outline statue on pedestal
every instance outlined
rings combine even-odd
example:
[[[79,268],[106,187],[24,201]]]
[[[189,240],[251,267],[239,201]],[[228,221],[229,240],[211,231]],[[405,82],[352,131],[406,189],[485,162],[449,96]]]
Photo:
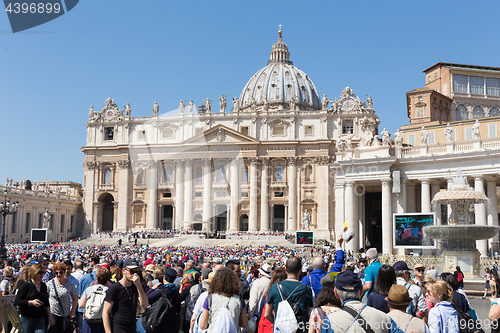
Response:
[[[370,94],[367,99],[367,105],[368,109],[372,109],[373,105],[373,102]]]
[[[49,229],[50,225],[51,215],[46,207],[45,213],[43,215],[43,223],[42,227],[45,229]]]
[[[381,134],[382,134],[382,145],[387,146],[391,145],[390,144],[390,133],[384,128]]]
[[[210,100],[208,99],[210,98],[206,98],[205,101],[206,113],[211,113],[211,111],[212,105]]]
[[[423,145],[427,145],[428,143],[428,132],[423,126],[421,129],[421,144]]]
[[[322,99],[322,110],[327,110],[328,108],[329,99],[325,96],[327,95],[325,93]]]
[[[194,104],[192,99],[191,99],[188,105],[188,113],[193,113],[194,109]]]
[[[125,110],[125,115],[126,117],[130,117],[131,115],[131,111],[132,109],[129,103],[128,102],[125,106],[124,104]]]
[[[311,219],[311,215],[308,211],[307,208],[303,214],[302,225],[303,230],[310,230]]]
[[[395,143],[397,147],[402,147],[403,141],[403,133],[400,132],[400,128],[399,130],[398,128],[396,133],[394,133],[395,141]]]
[[[185,110],[185,103],[181,100],[179,104],[179,108],[180,112],[178,113],[183,114]]]
[[[219,98],[220,102],[220,112],[225,112],[225,109],[227,105],[227,101],[225,96],[223,95],[222,94]]]
[[[153,109],[153,113],[156,117],[158,115],[159,111],[159,106],[156,101],[155,102],[152,109]]]
[[[236,112],[236,114],[239,110],[239,101],[237,97],[234,97],[232,102],[233,104],[233,112]]]
[[[445,135],[449,143],[450,142],[454,142],[453,137],[453,129],[451,127],[450,123],[448,123],[446,128],[445,129]]]
[[[472,130],[473,132],[473,136],[475,140],[477,140],[481,139],[480,130],[480,124],[478,120],[476,118],[476,121],[473,126]]]

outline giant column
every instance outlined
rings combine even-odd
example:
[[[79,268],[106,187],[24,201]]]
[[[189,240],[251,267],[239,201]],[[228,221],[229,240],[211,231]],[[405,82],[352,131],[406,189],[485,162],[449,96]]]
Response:
[[[193,159],[187,159],[185,165],[185,170],[184,183],[185,187],[184,202],[184,224],[182,225],[182,229],[192,229],[192,224],[193,190],[193,180],[192,173]]]
[[[211,231],[210,222],[212,217],[211,206],[211,191],[212,193],[211,184],[212,186],[211,173],[212,169],[211,164],[211,160],[207,158],[204,160],[203,169],[203,185],[204,189],[203,198],[203,228]]]
[[[296,170],[297,157],[288,157],[288,175],[289,191],[288,195],[289,199],[288,204],[289,209],[288,214],[288,218],[289,222],[288,225],[288,229],[284,229],[288,232],[295,232],[297,223],[297,185],[296,187],[297,181],[296,177],[297,175],[297,168]]]
[[[335,183],[335,235],[336,240],[342,233],[342,229],[344,220],[344,182],[336,180]]]
[[[423,179],[425,180],[421,180],[421,212],[424,213],[430,213],[431,211],[430,187],[430,183],[428,179]]]
[[[157,177],[157,163],[154,161],[150,161],[149,166],[148,164],[149,170],[149,180],[148,189],[149,195],[148,212],[148,216],[146,222],[146,230],[153,230],[157,228],[158,224],[158,217],[157,194],[157,186],[158,182]]]
[[[354,232],[354,238],[347,243],[345,249],[356,252],[356,247],[358,244],[358,232],[357,228],[358,226],[356,206],[356,201],[354,197],[354,181],[347,181],[345,185],[345,218],[348,224],[350,229]]]
[[[176,182],[175,187],[175,222],[174,229],[178,230],[182,229],[183,216],[184,210],[184,190],[183,177],[184,171],[183,164],[184,166],[183,160],[175,160],[176,169],[175,176],[176,177],[175,182]]]
[[[487,206],[487,224],[491,226],[497,226],[497,228],[499,224],[498,218],[497,197],[496,182],[496,178],[490,177],[485,180],[487,180],[487,195],[489,200],[489,204]],[[492,240],[492,249],[495,253],[499,251],[499,242],[498,244],[499,238],[498,233]]]
[[[384,179],[380,182],[382,182],[382,254],[392,254],[393,238],[392,225],[393,221],[392,216],[392,209],[391,186],[391,179]]]
[[[476,222],[475,220],[476,225],[486,225],[486,211],[484,202],[479,204],[475,204],[475,209],[474,207]],[[486,257],[488,253],[488,240],[477,240],[476,243],[477,248],[481,255],[481,257]],[[475,177],[475,191],[479,192],[484,193],[484,182],[483,177]]]
[[[130,164],[130,160],[121,160],[117,162],[119,167],[118,192],[118,199],[117,226],[117,230],[122,231],[127,231],[128,229],[129,215],[131,207],[129,198],[132,196],[132,192],[130,188],[129,176]]]
[[[415,197],[415,184],[411,182],[408,181],[406,184],[406,208],[405,212],[408,213],[414,213],[416,212]]]
[[[257,232],[257,224],[258,218],[257,213],[257,170],[258,158],[251,158],[250,163],[250,203],[249,228],[249,232]]]
[[[262,169],[261,192],[261,226],[260,231],[265,232],[269,231],[269,224],[270,226],[269,219],[269,158],[262,158]]]
[[[94,211],[93,204],[94,199],[95,179],[95,171],[97,164],[94,162],[85,162],[85,192],[84,223],[82,231],[82,237],[84,238],[89,237],[92,232],[94,231],[92,227],[94,223],[93,215]]]
[[[328,239],[330,235],[329,232],[330,213],[331,215],[330,208],[331,198],[330,187],[331,181],[329,176],[330,170],[330,165],[329,167],[330,160],[329,156],[323,156],[316,159],[316,170],[318,175],[315,179],[318,189],[319,197],[317,198],[318,204],[316,218],[316,230],[321,231],[325,239]]]
[[[236,232],[238,229],[238,209],[240,189],[239,184],[239,169],[240,159],[236,158],[231,161],[230,168],[230,188],[231,194],[230,198],[229,231],[232,232]]]

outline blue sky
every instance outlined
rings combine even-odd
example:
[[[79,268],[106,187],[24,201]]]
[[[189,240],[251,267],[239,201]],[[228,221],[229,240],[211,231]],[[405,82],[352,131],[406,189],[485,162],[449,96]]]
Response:
[[[406,115],[406,92],[425,85],[422,70],[440,61],[500,67],[500,55],[498,17],[500,2],[431,1],[253,1],[82,0],[73,10],[55,20],[29,30],[12,34],[6,13],[0,14],[0,109],[3,125],[0,131],[1,149],[0,184],[5,178],[39,180],[83,181],[83,154],[79,149],[85,145],[88,110],[92,104],[97,111],[103,108],[106,97],[113,97],[120,108],[129,101],[133,116],[150,116],[155,100],[160,106],[160,114],[177,108],[180,99],[192,99],[198,105],[207,97],[216,103],[219,95],[228,93],[229,99],[239,94],[250,77],[267,63],[272,44],[277,40],[278,23],[283,25],[283,40],[288,44],[291,60],[313,80],[320,95],[326,94],[332,100],[348,85],[363,100],[371,94],[381,125],[392,133],[409,121]]]

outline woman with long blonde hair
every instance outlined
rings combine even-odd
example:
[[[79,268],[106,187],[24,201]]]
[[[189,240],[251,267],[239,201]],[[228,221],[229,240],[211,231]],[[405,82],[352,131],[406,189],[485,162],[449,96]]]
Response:
[[[431,281],[427,283],[426,301],[435,305],[429,312],[428,323],[429,329],[431,333],[460,333],[460,328],[458,322],[458,315],[452,303],[453,297],[453,292],[445,281],[439,280],[437,281]]]

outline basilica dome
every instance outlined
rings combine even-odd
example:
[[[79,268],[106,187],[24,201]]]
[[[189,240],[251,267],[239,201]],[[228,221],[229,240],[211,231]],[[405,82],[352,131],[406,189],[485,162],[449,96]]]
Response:
[[[287,46],[283,41],[280,29],[278,41],[272,46],[272,50],[267,66],[259,70],[248,82],[245,86],[240,95],[239,102],[240,110],[244,111],[257,108],[284,110],[316,110],[321,109],[321,102],[317,91],[314,84],[308,76],[301,70],[293,65],[292,61],[289,58],[290,54]]]

